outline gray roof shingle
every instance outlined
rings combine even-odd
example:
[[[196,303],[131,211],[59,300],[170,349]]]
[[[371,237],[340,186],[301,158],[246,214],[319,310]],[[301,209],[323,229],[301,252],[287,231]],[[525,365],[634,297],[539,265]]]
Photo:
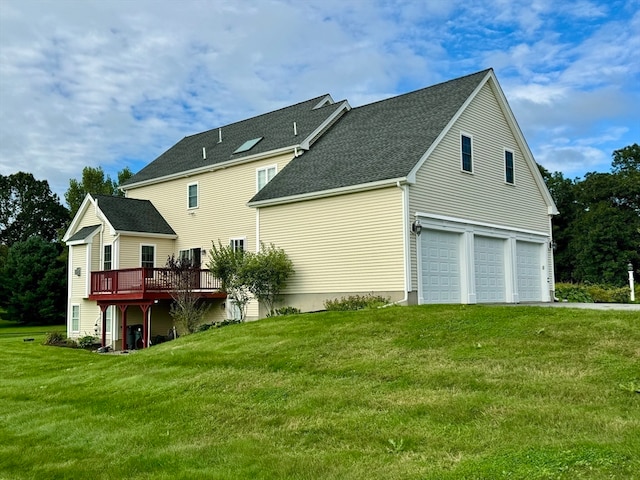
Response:
[[[117,231],[172,235],[176,233],[149,200],[144,200],[121,197],[100,195],[94,197],[101,212],[104,214],[111,225]]]
[[[352,109],[341,117],[339,121],[316,142],[311,149],[293,160],[251,199],[250,203],[322,191],[390,179],[406,177],[490,70],[486,70],[473,74],[402,95]]]
[[[85,240],[98,229],[102,226],[99,224],[95,225],[84,227],[77,231],[74,235],[67,239],[67,242],[74,242],[81,241]]]
[[[281,109],[221,127],[222,142],[219,144],[219,128],[185,137],[127,181],[124,186],[138,183],[242,158],[248,156],[299,144],[320,126],[333,113],[340,108],[341,103],[330,103],[318,108],[313,108],[326,98],[331,99],[327,94]],[[248,151],[234,153],[244,142],[261,137],[264,138]],[[294,136],[293,122],[296,122],[298,136]],[[203,146],[206,150],[206,159],[203,159]]]

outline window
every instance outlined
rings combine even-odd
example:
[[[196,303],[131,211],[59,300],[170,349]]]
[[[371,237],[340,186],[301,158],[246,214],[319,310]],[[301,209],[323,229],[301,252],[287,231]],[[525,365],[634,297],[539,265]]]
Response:
[[[235,251],[244,251],[245,249],[245,239],[243,238],[233,238],[231,239],[230,240],[230,245],[234,252]]]
[[[270,166],[262,168],[256,170],[257,176],[257,191],[259,191],[270,181],[271,181],[276,174],[276,166]]]
[[[112,323],[114,322],[115,316],[115,307],[116,306],[112,305],[108,307],[107,306],[106,314],[106,318],[105,333],[110,335],[112,330]]]
[[[192,265],[199,267],[201,266],[201,255],[202,253],[200,248],[191,248],[193,249],[183,250],[179,250],[179,259],[182,261],[190,261]]]
[[[153,268],[155,265],[155,247],[152,245],[141,245],[141,266],[145,268]]]
[[[188,184],[188,207],[189,209],[198,208],[199,201],[198,196],[198,183]]]
[[[513,152],[505,150],[505,181],[510,184],[514,184],[514,165]]]
[[[80,306],[78,305],[72,305],[71,310],[71,328],[72,332],[79,332],[80,328],[79,329],[80,319]]]
[[[468,172],[472,172],[472,138],[463,134],[461,137],[461,150],[462,166],[462,170]]]
[[[112,269],[112,245],[104,245],[103,258],[103,271],[107,271]]]

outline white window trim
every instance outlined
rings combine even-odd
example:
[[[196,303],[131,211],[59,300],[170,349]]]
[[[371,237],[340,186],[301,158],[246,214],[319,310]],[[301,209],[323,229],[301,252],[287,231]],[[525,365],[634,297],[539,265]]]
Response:
[[[105,271],[105,247],[110,246],[111,248],[111,270],[114,270],[114,245],[111,243],[106,243],[102,245],[101,260],[101,270]]]
[[[460,167],[461,172],[468,174],[473,174],[475,171],[474,139],[472,135],[464,131],[460,131],[458,146],[459,149]],[[464,170],[462,147],[462,136],[469,137],[471,144],[471,170]]]
[[[515,152],[511,149],[504,148],[503,158],[504,180],[505,184],[508,185],[514,186],[516,183],[516,176],[515,172],[516,170],[515,166],[516,162]],[[506,153],[509,152],[512,154],[512,163],[513,177],[513,181],[511,182],[507,181],[506,158]]]
[[[193,210],[199,208],[200,201],[199,200],[200,195],[199,182],[192,182],[187,185],[187,209],[189,210]],[[189,205],[190,195],[190,187],[191,187],[195,185],[196,187],[196,205],[194,206],[193,207]]]
[[[80,304],[71,304],[70,306],[69,319],[69,331],[72,333],[78,333],[80,332],[81,322],[81,308]],[[73,325],[74,321],[74,317],[73,315],[74,311],[74,307],[77,307],[78,312],[78,316],[77,318],[78,322],[77,329],[74,330]]]
[[[242,240],[243,242],[243,247],[244,251],[247,251],[247,237],[245,236],[241,237],[240,236],[236,237],[230,237],[229,240],[229,245],[232,246],[232,242],[239,241],[237,240]],[[235,252],[235,247],[234,250]]]
[[[262,170],[263,171],[265,172],[266,180],[265,185],[269,183],[277,174],[278,173],[277,164],[271,164],[273,165],[269,165],[258,168],[256,168],[256,191],[257,193],[260,189],[259,182],[259,174]],[[268,172],[270,169],[274,169],[274,173],[272,178],[270,180],[268,177]]]
[[[140,244],[139,255],[139,264],[141,268],[142,266],[142,253],[143,247],[153,247],[153,267],[151,268],[155,268],[156,266],[157,248],[155,244],[148,244],[144,243],[146,244]]]

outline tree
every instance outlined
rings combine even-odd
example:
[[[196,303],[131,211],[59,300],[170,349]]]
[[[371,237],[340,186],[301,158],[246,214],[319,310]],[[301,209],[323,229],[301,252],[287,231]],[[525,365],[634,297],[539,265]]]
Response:
[[[249,289],[256,299],[264,304],[267,309],[269,315],[274,315],[274,306],[280,294],[285,287],[288,279],[294,272],[293,265],[284,250],[271,244],[267,247],[262,242],[260,252],[253,256],[251,260],[248,275],[250,284]]]
[[[118,180],[114,182],[108,174],[106,175],[101,167],[96,168],[87,166],[82,170],[82,178],[80,182],[75,179],[70,179],[68,189],[65,193],[65,200],[69,208],[71,217],[75,215],[87,194],[98,195],[106,195],[123,196],[123,192],[118,187],[131,178],[133,174],[129,168],[127,167],[117,173]]]
[[[47,325],[63,323],[66,315],[66,304],[67,284],[66,265],[61,259],[62,246],[38,236],[34,236],[25,241],[15,243],[10,247],[0,279],[5,288],[6,297],[3,305],[6,309],[8,318],[24,324],[38,324]]]
[[[58,196],[52,193],[46,180],[38,181],[29,173],[20,172],[7,176],[0,175],[0,243],[10,247],[15,243],[25,241],[31,237],[37,235],[48,241],[58,238],[58,232],[66,226],[69,220],[69,214],[66,208],[61,204]]]
[[[231,246],[223,246],[218,240],[218,248],[212,241],[212,249],[210,252],[211,259],[208,264],[208,267],[214,276],[220,279],[222,290],[226,292],[239,312],[240,321],[244,321],[248,304],[251,299],[249,287],[250,282],[249,271],[253,255],[252,253],[239,249],[235,249]]]
[[[169,276],[168,281],[171,285],[171,295],[174,301],[170,309],[170,313],[175,322],[180,328],[182,334],[187,334],[196,332],[198,327],[202,322],[208,309],[207,305],[201,301],[196,289],[200,286],[200,265],[197,265],[188,258],[177,258],[173,255],[168,258],[166,266],[169,270]]]

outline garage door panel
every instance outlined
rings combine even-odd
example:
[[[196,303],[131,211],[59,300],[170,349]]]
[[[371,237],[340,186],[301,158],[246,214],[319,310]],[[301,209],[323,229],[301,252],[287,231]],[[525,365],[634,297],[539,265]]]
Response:
[[[422,295],[425,303],[457,303],[461,302],[460,285],[460,249],[461,235],[456,233],[433,230],[423,230],[421,235],[422,263],[421,267],[423,273],[422,286]]]
[[[474,236],[474,262],[475,276],[476,296],[478,303],[499,302],[506,302],[505,273],[505,240],[503,239],[488,237]]]
[[[516,241],[516,269],[518,296],[519,301],[543,301],[541,283],[542,279],[541,252],[542,245],[532,242]]]

